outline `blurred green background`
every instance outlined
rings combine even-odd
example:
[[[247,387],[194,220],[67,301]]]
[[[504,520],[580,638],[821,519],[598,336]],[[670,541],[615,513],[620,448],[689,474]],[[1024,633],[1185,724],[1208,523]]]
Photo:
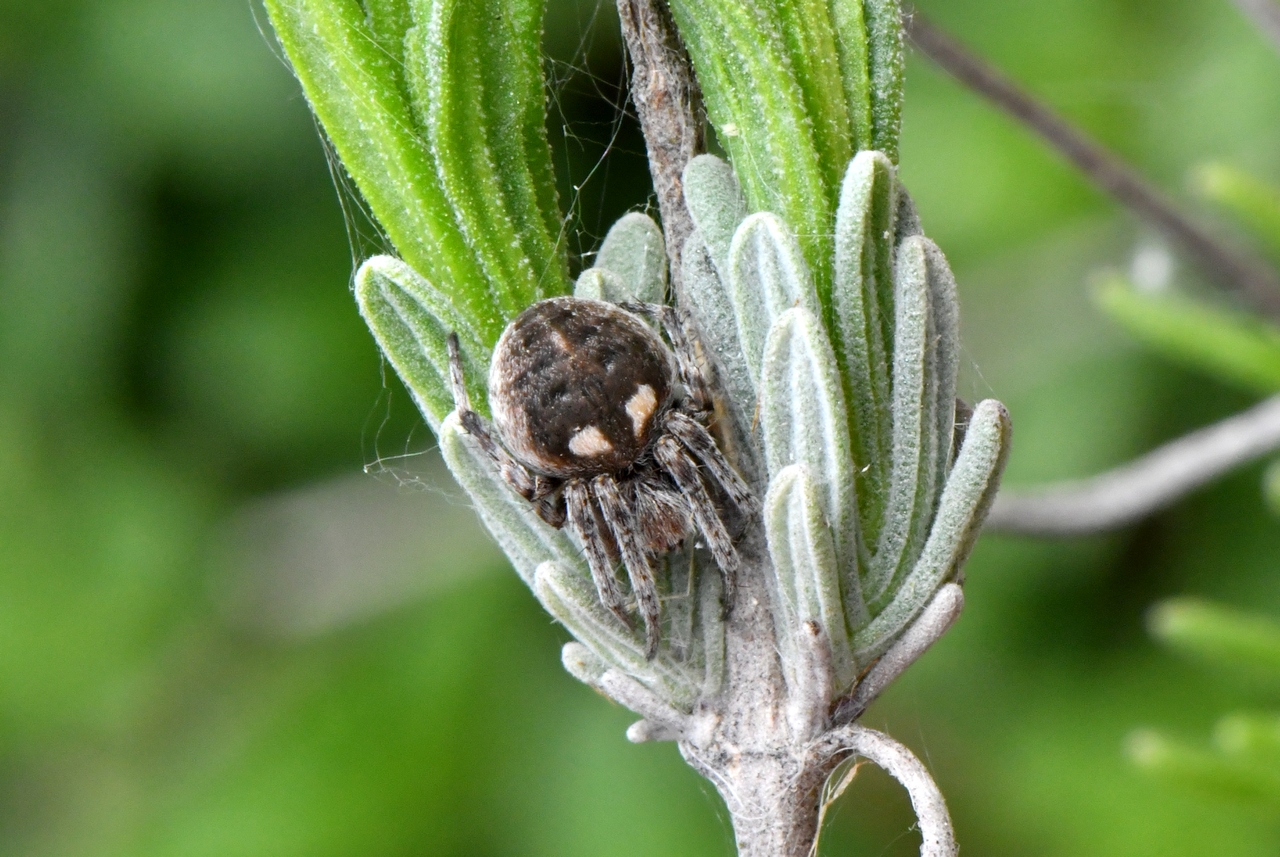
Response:
[[[621,734],[631,718],[562,672],[557,652],[564,638],[508,569],[441,472],[427,432],[362,326],[348,289],[354,256],[377,242],[335,183],[307,107],[249,0],[0,0],[0,855],[313,856],[336,855],[730,855],[732,844],[719,798],[665,745],[630,746]],[[1119,535],[1060,544],[985,536],[968,567],[968,608],[959,626],[867,715],[923,755],[949,798],[965,853],[992,855],[1274,855],[1280,848],[1276,817],[1147,779],[1124,760],[1124,736],[1146,724],[1199,740],[1224,708],[1274,708],[1280,689],[1210,672],[1154,646],[1143,632],[1143,612],[1158,598],[1189,593],[1280,616],[1280,522],[1265,513],[1254,467]],[[1148,355],[1091,308],[1087,281],[1153,238],[1017,127],[915,57],[910,62],[901,165],[927,228],[953,260],[964,300],[965,397],[1000,396],[1017,425],[1009,484],[1090,473],[1249,404],[1249,395]],[[920,7],[1182,198],[1195,165],[1219,159],[1280,180],[1280,59],[1225,0],[929,0]],[[648,204],[648,182],[638,130],[620,108],[623,71],[611,1],[550,0],[546,46],[555,154],[578,253],[589,253],[616,215]],[[919,848],[906,798],[882,775],[866,768],[834,812],[822,854],[908,855]]]

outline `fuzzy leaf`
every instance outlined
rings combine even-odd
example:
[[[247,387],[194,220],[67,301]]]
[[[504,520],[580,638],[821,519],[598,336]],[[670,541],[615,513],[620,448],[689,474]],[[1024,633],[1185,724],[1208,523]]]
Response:
[[[884,651],[910,623],[943,583],[960,571],[979,533],[982,523],[998,489],[1000,476],[1008,454],[1011,427],[1005,407],[995,400],[984,400],[975,408],[963,445],[946,483],[932,528],[920,557],[912,570],[894,591],[893,599],[870,624],[855,635],[855,656],[860,663],[866,663]]]
[[[729,254],[734,234],[747,213],[747,206],[733,169],[724,161],[712,155],[699,155],[690,161],[683,173],[683,182],[686,204],[716,271],[722,278],[727,280],[729,268]]]
[[[415,25],[406,36],[406,72],[416,114],[425,132],[439,184],[454,214],[457,226],[479,259],[498,307],[508,320],[538,298],[567,291],[566,269],[558,252],[559,231],[550,233],[539,206],[539,183],[526,159],[536,154],[527,147],[525,101],[536,92],[538,106],[542,106],[541,71],[537,52],[532,55],[532,68],[521,50],[531,38],[536,47],[541,19],[541,4],[532,7],[527,0],[503,6],[492,0],[414,0]],[[546,152],[545,134],[541,145],[531,148]],[[536,76],[536,87],[531,87],[530,74]]]
[[[663,649],[651,660],[645,659],[642,635],[623,627],[616,618],[604,608],[586,571],[553,562],[544,562],[537,568],[534,581],[535,592],[545,608],[594,654],[603,661],[615,666],[676,707],[687,710],[697,698],[702,685],[701,676],[694,677],[687,666],[672,662],[667,652]]]
[[[773,214],[765,212],[749,216],[736,230],[729,252],[729,274],[730,294],[736,317],[740,343],[754,382],[758,381],[767,336],[773,323],[782,313],[795,306],[803,307],[815,317],[822,316],[816,294],[798,245],[784,223]]]
[[[438,430],[443,419],[454,407],[448,382],[449,362],[445,341],[448,333],[457,331],[469,369],[468,380],[477,393],[483,389],[484,373],[477,371],[486,352],[477,335],[449,298],[402,261],[388,256],[375,256],[362,264],[355,277],[355,293],[360,311],[382,350],[414,397],[416,403],[434,430]]]
[[[873,124],[871,148],[885,153],[891,161],[897,163],[904,81],[904,36],[902,28],[902,10],[898,0],[867,0],[865,5],[867,34],[869,49],[869,71],[871,82]]]
[[[648,215],[632,212],[623,216],[609,230],[596,257],[594,268],[607,270],[617,275],[624,284],[628,297],[623,300],[635,300],[650,303],[664,303],[667,283],[667,260],[662,231]]]
[[[862,533],[867,542],[873,544],[880,530],[889,480],[892,423],[890,413],[890,355],[893,345],[893,243],[885,237],[894,234],[898,194],[895,168],[881,152],[861,152],[852,160],[846,173],[836,217],[835,266],[829,325],[849,398],[851,446],[858,471],[858,488]]]
[[[775,322],[767,340],[761,380],[760,415],[766,462],[771,481],[790,465],[801,464],[820,482],[824,513],[830,526],[837,559],[842,569],[856,568],[855,529],[856,502],[844,401],[830,345],[820,322],[811,312],[799,307],[785,311]]]
[[[865,622],[865,610],[856,589],[857,575],[848,575],[842,580],[831,535],[823,509],[823,500],[803,463],[785,467],[773,478],[764,505],[764,521],[768,545],[775,570],[776,634],[784,653],[782,660],[785,669],[794,666],[800,659],[785,656],[786,651],[793,648],[805,622],[816,620],[826,632],[837,688],[847,688],[857,676],[857,665],[852,658],[849,619],[857,625]],[[847,600],[855,606],[856,614],[847,618],[841,586],[852,588]],[[796,685],[796,676],[789,676],[789,684]]]
[[[937,471],[938,424],[937,409],[938,379],[936,322],[931,304],[930,263],[924,238],[914,237],[900,244],[895,272],[895,334],[892,373],[892,443],[888,492],[884,518],[867,578],[866,593],[873,608],[893,595],[893,585],[915,561],[931,520],[936,491],[946,471]]]
[[[268,13],[312,106],[348,172],[399,254],[427,279],[445,289],[487,347],[495,341],[509,318],[534,296],[568,291],[567,270],[544,126],[544,100],[540,67],[541,0],[519,0],[499,16],[500,26],[487,32],[488,40],[463,39],[453,65],[446,69],[462,103],[448,102],[443,110],[470,110],[471,120],[442,162],[431,150],[422,120],[449,119],[420,99],[415,106],[409,93],[424,89],[405,74],[426,62],[421,52],[404,50],[412,24],[426,25],[411,14],[444,13],[458,4],[457,0],[428,4],[380,0],[367,4],[346,0],[267,0]],[[459,27],[474,34],[492,15],[475,3],[465,4]],[[475,183],[476,199],[459,209],[457,192],[459,170]],[[492,218],[496,232],[478,234],[476,219],[480,210]]]
[[[827,174],[832,163],[843,164],[852,151],[850,146],[841,153],[826,153],[821,147],[825,135],[816,130],[815,122],[827,127],[826,114],[808,114],[808,103],[843,106],[843,99],[810,88],[822,80],[842,91],[834,45],[824,41],[821,56],[797,57],[791,51],[807,38],[797,30],[813,33],[813,24],[802,22],[806,15],[815,14],[830,28],[829,11],[810,0],[781,0],[778,4],[761,0],[673,0],[670,5],[698,78],[711,121],[736,170],[751,209],[774,211],[791,226],[799,237],[811,270],[819,280],[829,280],[830,246],[830,218],[834,205],[834,187]]]
[[[557,562],[583,575],[588,574],[580,551],[564,531],[555,529],[538,517],[533,505],[518,495],[500,478],[491,462],[461,427],[455,414],[450,414],[439,427],[438,436],[441,452],[453,476],[470,497],[484,523],[526,584],[533,588],[535,571],[544,562]]]
[[[581,273],[574,286],[574,295],[578,297],[616,303],[632,299],[629,284],[612,271],[601,268],[588,268]]]
[[[1280,391],[1280,328],[1259,317],[1170,293],[1153,294],[1140,291],[1117,275],[1102,282],[1094,293],[1098,306],[1136,338],[1173,359],[1254,391],[1268,394]]]
[[[696,231],[686,243],[682,258],[684,287],[690,310],[702,341],[713,357],[719,382],[731,407],[737,434],[750,446],[756,445],[750,440],[755,419],[756,403],[755,382],[740,345],[733,303],[723,282],[717,273],[709,250],[700,233]]]

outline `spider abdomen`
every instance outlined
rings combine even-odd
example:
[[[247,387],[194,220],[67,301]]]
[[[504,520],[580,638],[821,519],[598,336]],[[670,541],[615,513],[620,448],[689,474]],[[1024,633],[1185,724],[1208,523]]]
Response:
[[[621,471],[633,464],[647,449],[656,423],[671,398],[675,372],[669,350],[657,334],[635,316],[610,303],[562,296],[538,302],[519,315],[505,330],[494,351],[489,380],[489,395],[495,429],[504,446],[523,464],[546,475],[568,477]]]

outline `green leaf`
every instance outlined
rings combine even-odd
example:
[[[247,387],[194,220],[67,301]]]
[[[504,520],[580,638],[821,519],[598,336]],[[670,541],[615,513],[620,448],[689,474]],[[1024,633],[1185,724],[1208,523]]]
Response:
[[[849,630],[850,618],[857,624],[866,623],[865,608],[857,591],[857,574],[842,576],[818,487],[803,463],[785,467],[772,479],[763,514],[767,540],[775,571],[774,579],[777,638],[782,649],[794,649],[805,621],[817,620],[826,634],[836,679],[840,688],[848,687],[856,677],[858,666],[853,658]],[[783,669],[793,667],[803,659],[783,654]],[[846,600],[853,608],[853,616],[846,618]],[[789,675],[789,684],[795,686],[798,678]],[[842,590],[849,587],[854,591],[842,596]]]
[[[800,306],[819,318],[821,312],[808,270],[794,236],[782,221],[771,213],[765,212],[748,216],[735,233],[729,252],[729,286],[736,316],[740,342],[754,381],[758,379],[767,336],[775,320],[792,307]]]
[[[1256,674],[1272,681],[1280,680],[1280,623],[1271,618],[1190,598],[1166,600],[1155,606],[1148,615],[1147,625],[1151,634],[1163,642],[1186,653],[1226,666]]]
[[[1270,809],[1280,808],[1280,775],[1274,766],[1261,766],[1175,741],[1153,731],[1143,730],[1129,737],[1127,749],[1130,759],[1141,769],[1173,783],[1192,786],[1214,796],[1266,806]]]
[[[1007,410],[996,400],[984,400],[975,407],[962,447],[946,482],[933,525],[918,561],[894,592],[893,599],[870,624],[855,635],[855,655],[861,664],[879,656],[930,601],[940,586],[961,569],[980,532],[982,523],[998,490],[1001,475],[1008,456],[1011,436],[1011,425]]]
[[[624,627],[601,603],[589,576],[584,570],[561,563],[547,561],[537,568],[533,588],[544,607],[599,659],[620,669],[673,704],[687,710],[697,698],[705,680],[701,662],[677,663],[672,659],[669,648],[664,645],[653,659],[646,659],[641,635]]]
[[[766,344],[761,375],[759,417],[763,435],[766,462],[771,481],[787,466],[803,464],[823,495],[823,508],[841,568],[857,574],[856,523],[856,499],[844,401],[829,342],[818,319],[810,312],[800,307],[786,310],[773,325]]]
[[[815,136],[815,124],[825,117],[809,115],[803,82],[797,74],[778,6],[757,0],[675,0],[670,4],[700,82],[710,118],[736,170],[751,210],[778,213],[799,234],[810,269],[828,279],[830,249],[829,224],[834,199],[824,171],[830,168]]]
[[[1200,196],[1216,204],[1231,214],[1259,240],[1274,259],[1280,260],[1280,189],[1230,165],[1210,163],[1202,165],[1193,173],[1192,184]]]
[[[752,211],[770,211],[780,216],[798,235],[824,305],[829,297],[832,246],[830,224],[844,168],[858,149],[879,147],[895,160],[900,121],[903,55],[899,5],[891,0],[672,0],[671,7],[704,93],[709,117],[734,166]]]
[[[883,237],[895,233],[898,187],[894,166],[880,153],[862,152],[850,163],[841,190],[835,228],[835,269],[829,323],[848,398],[851,445],[858,472],[859,505],[863,537],[871,543],[878,538],[888,486],[891,454],[890,373],[889,355],[893,347],[893,243]]]
[[[533,505],[515,493],[501,478],[493,464],[461,426],[455,414],[450,414],[438,429],[438,436],[443,457],[456,481],[467,493],[488,530],[507,556],[524,582],[533,589],[537,570],[542,563],[557,562],[588,580],[589,576],[580,550],[563,530],[555,529],[538,517]]]
[[[415,110],[436,165],[438,181],[453,211],[459,229],[479,258],[495,300],[508,319],[539,298],[567,291],[565,264],[556,253],[559,231],[550,232],[539,208],[539,182],[529,164],[530,157],[550,162],[544,133],[540,145],[526,138],[526,103],[535,92],[537,106],[542,106],[541,69],[534,48],[532,68],[523,68],[521,48],[531,40],[536,47],[542,11],[527,2],[497,5],[493,0],[414,0],[415,26],[406,34],[406,72]]]
[[[665,301],[667,281],[667,259],[663,235],[657,224],[648,215],[632,212],[623,216],[609,230],[596,257],[594,268],[610,271],[618,276],[624,285],[626,298],[613,301],[634,300],[651,303],[661,303]]]
[[[1099,307],[1136,338],[1172,359],[1253,391],[1268,394],[1280,391],[1280,328],[1256,316],[1170,293],[1153,294],[1140,291],[1121,277],[1113,275],[1100,283],[1094,294]]]
[[[927,239],[916,236],[905,241],[899,248],[895,272],[895,334],[892,370],[892,443],[888,489],[883,522],[867,577],[866,595],[871,603],[893,596],[894,582],[915,562],[931,522],[936,493],[947,470],[938,468],[939,427],[938,407],[939,373],[937,345],[940,339],[930,283],[937,263],[930,258]]]
[[[567,292],[569,283],[544,127],[544,101],[540,65],[541,0],[522,0],[515,5],[447,0],[431,3],[378,0],[367,8],[354,0],[266,0],[269,15],[315,113],[378,222],[405,261],[452,298],[486,346],[491,346],[511,316],[539,296]],[[441,35],[452,53],[441,59],[445,44],[422,44],[410,36],[431,31]],[[420,49],[406,51],[406,38]]]
[[[449,383],[449,360],[445,338],[452,331],[459,335],[470,390],[477,401],[482,401],[487,373],[481,370],[485,365],[487,352],[478,335],[447,295],[435,287],[404,262],[390,256],[376,256],[363,263],[355,277],[355,293],[360,311],[381,349],[406,385],[433,430],[438,430],[445,417],[455,407]]]

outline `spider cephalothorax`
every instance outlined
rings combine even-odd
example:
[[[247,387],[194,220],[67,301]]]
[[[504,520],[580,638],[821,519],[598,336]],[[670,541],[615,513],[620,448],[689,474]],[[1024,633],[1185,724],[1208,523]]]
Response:
[[[555,527],[568,526],[582,543],[601,602],[628,625],[627,607],[613,570],[621,558],[646,629],[647,652],[651,658],[658,648],[660,611],[652,560],[676,548],[695,529],[700,532],[725,577],[726,603],[730,603],[739,559],[712,493],[723,497],[744,514],[755,505],[749,489],[726,461],[707,429],[712,403],[680,315],[672,307],[644,304],[617,305],[582,298],[558,297],[532,304],[506,328],[494,350],[489,376],[489,398],[496,440],[468,401],[455,336],[450,339],[453,394],[462,424],[492,459],[507,483],[536,508],[540,516]],[[671,343],[670,347],[636,313],[659,319]]]

